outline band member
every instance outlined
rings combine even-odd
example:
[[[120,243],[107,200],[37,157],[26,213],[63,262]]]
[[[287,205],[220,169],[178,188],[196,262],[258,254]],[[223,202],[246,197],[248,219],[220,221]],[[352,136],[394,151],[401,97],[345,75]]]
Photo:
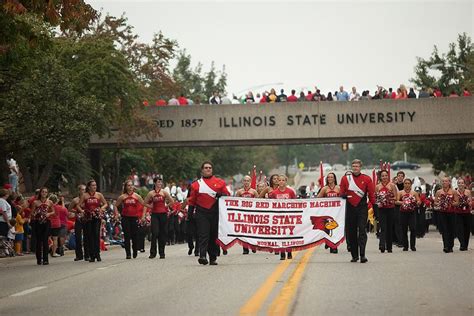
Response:
[[[352,172],[349,173],[342,177],[340,187],[340,197],[347,198],[346,211],[350,249],[352,257],[351,262],[358,262],[360,253],[360,262],[365,263],[368,261],[365,255],[365,251],[367,240],[366,228],[368,216],[368,209],[367,198],[372,204],[375,204],[374,186],[370,177],[361,173],[362,162],[360,160],[356,159],[352,161]]]
[[[54,214],[53,204],[48,198],[48,189],[43,187],[40,190],[35,200],[32,204],[31,220],[34,222],[34,230],[33,232],[35,236],[36,246],[35,245],[37,264],[49,265],[48,254],[49,250],[48,241],[50,226],[49,217]]]
[[[154,180],[154,190],[149,192],[145,199],[145,203],[148,204],[152,203],[151,213],[151,229],[152,235],[151,239],[150,254],[149,258],[152,259],[156,257],[157,253],[157,239],[158,241],[158,251],[160,259],[165,259],[165,248],[167,240],[168,211],[168,207],[173,205],[174,201],[171,196],[163,187],[163,183],[162,178],[156,177]],[[141,220],[144,221],[145,217]]]
[[[466,189],[465,180],[460,177],[457,182],[458,186],[457,192],[459,196],[459,205],[455,208],[458,238],[460,243],[460,251],[467,251],[469,243],[470,233],[471,215],[472,207],[471,209],[472,198],[470,190]]]
[[[268,186],[265,188],[263,188],[259,195],[259,198],[264,198],[268,197],[268,194],[279,187],[279,176],[278,174],[274,174],[270,177],[269,182],[269,186]]]
[[[122,206],[121,220],[122,228],[124,235],[124,243],[126,254],[126,259],[131,259],[130,242],[132,240],[133,258],[136,258],[138,253],[138,222],[142,220],[142,215],[140,211],[142,205],[152,209],[152,205],[146,205],[143,200],[142,197],[134,192],[134,188],[132,180],[126,180],[123,186],[123,194],[119,196],[115,203],[115,207]]]
[[[237,197],[251,198],[255,198],[259,196],[256,190],[251,188],[251,177],[247,175],[242,179],[243,187],[244,188],[238,189],[235,195]],[[249,254],[249,249],[245,247],[243,247],[243,254],[245,255]],[[255,249],[251,249],[253,250],[251,251],[255,253]]]
[[[380,173],[381,182],[375,187],[376,203],[373,207],[378,207],[378,217],[380,222],[381,230],[379,240],[379,249],[383,254],[386,250],[390,253],[392,252],[393,216],[394,215],[395,199],[397,195],[397,189],[395,185],[390,182],[388,171],[382,170]]]
[[[398,205],[395,205],[393,223],[393,239],[395,244],[399,247],[403,247],[402,242],[403,238],[402,233],[400,219],[400,209]],[[396,176],[394,180],[394,182],[397,188],[397,193],[398,195],[398,191],[402,191],[404,187],[404,185],[405,173],[402,171],[398,171]]]
[[[271,199],[296,199],[296,195],[295,191],[288,187],[287,186],[287,177],[284,175],[279,175],[278,178],[279,184],[278,188],[274,189],[268,194],[268,198]],[[292,259],[292,253],[291,248],[286,250],[287,252],[287,257],[288,259]],[[280,254],[280,260],[285,260],[285,249],[283,249]]]
[[[397,198],[395,204],[400,206],[400,218],[402,233],[402,237],[403,251],[408,251],[408,226],[410,230],[410,248],[412,251],[416,251],[415,242],[416,244],[416,212],[417,208],[421,203],[420,197],[416,192],[412,190],[412,183],[411,179],[406,178],[404,181],[404,189],[398,193]]]
[[[89,242],[88,249],[89,247],[90,257],[89,262],[94,262],[96,259],[99,263],[101,261],[100,252],[100,230],[104,212],[108,205],[103,195],[99,192],[97,192],[97,185],[95,180],[89,180],[86,185],[86,191],[82,196],[77,206],[79,213],[84,213],[80,216],[84,216],[86,221],[85,225],[86,227],[87,241]]]
[[[188,203],[189,198],[191,191],[191,184],[187,190],[187,197],[182,205],[182,209],[186,214],[186,237],[188,245],[188,255],[192,254],[194,249],[194,255],[199,257],[199,246],[197,230],[197,225],[195,219],[195,213],[193,208],[189,208]],[[195,247],[194,242],[196,245]]]
[[[335,174],[331,172],[326,177],[326,181],[325,185],[319,192],[316,198],[333,197],[339,197],[340,189],[340,188],[337,184],[337,179]],[[330,246],[326,244],[326,250],[329,246],[330,250],[330,253],[335,253],[337,255],[338,251],[337,247],[333,248]]]
[[[90,258],[88,244],[87,235],[85,232],[85,220],[83,212],[79,212],[77,206],[84,192],[85,194],[86,186],[82,184],[78,186],[79,195],[73,199],[69,205],[68,209],[70,213],[74,214],[75,218],[74,231],[75,229],[75,257],[74,261],[78,261],[82,260],[89,261]],[[84,235],[84,240],[82,239]]]
[[[215,242],[218,236],[218,205],[217,201],[220,196],[229,196],[230,194],[227,189],[225,181],[217,177],[213,176],[213,164],[206,160],[201,166],[201,170],[202,178],[191,184],[191,192],[188,202],[191,212],[195,210],[195,217],[198,229],[199,243],[199,252],[200,256],[198,262],[203,265],[210,263],[212,265],[217,265],[218,246]],[[209,263],[207,259],[207,252],[209,255]]]
[[[435,205],[439,210],[440,222],[442,230],[441,230],[443,241],[443,252],[448,253],[453,252],[455,233],[455,213],[454,215],[455,206],[458,206],[459,202],[459,196],[456,191],[451,188],[451,180],[447,177],[442,178],[442,188],[436,192],[435,197]]]

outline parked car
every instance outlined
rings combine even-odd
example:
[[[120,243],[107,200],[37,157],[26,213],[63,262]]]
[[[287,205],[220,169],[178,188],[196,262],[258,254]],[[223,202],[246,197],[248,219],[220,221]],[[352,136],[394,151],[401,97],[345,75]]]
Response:
[[[408,169],[415,170],[420,168],[420,164],[419,166],[418,164],[404,161],[396,161],[391,165],[391,169],[396,170],[404,169]]]

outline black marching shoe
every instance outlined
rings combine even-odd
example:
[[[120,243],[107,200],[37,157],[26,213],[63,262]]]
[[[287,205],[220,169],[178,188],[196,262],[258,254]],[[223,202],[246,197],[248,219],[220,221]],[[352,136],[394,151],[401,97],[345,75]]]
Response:
[[[414,246],[412,247],[411,248],[412,251],[416,251],[416,247]]]
[[[459,250],[462,251],[467,251],[467,247],[460,247]]]
[[[130,255],[126,255],[126,259],[131,259],[131,256]]]
[[[85,262],[86,261],[90,261],[90,257],[84,257]]]
[[[159,256],[159,259],[165,259],[165,255],[163,254]]]
[[[91,263],[95,262],[95,258],[94,257],[90,257],[89,262]]]
[[[446,248],[443,248],[443,252],[447,253],[450,251]]]
[[[133,258],[137,258],[138,253],[139,252],[135,251],[133,253]]]
[[[356,258],[352,258],[350,262],[356,262],[360,259],[357,257]]]
[[[43,263],[41,264],[45,265],[49,265],[49,262],[47,261],[43,261]]]
[[[252,253],[256,253],[256,249],[252,249]],[[466,249],[467,251],[467,248]]]
[[[215,260],[211,260],[209,264],[210,265],[218,265],[217,261]]]
[[[280,260],[285,260],[285,252],[282,252],[280,255]]]
[[[385,248],[383,247],[379,247],[380,252],[383,253],[385,252]]]
[[[368,260],[365,256],[361,256],[361,260],[360,261],[361,263],[365,263],[369,261]]]
[[[97,262],[101,262],[101,258],[99,254],[96,258]]]
[[[227,250],[223,250],[223,255],[227,255],[228,253],[228,251]]]
[[[245,248],[244,247],[242,255],[243,254],[244,255],[248,255],[249,253],[249,249]]]
[[[191,255],[193,252],[193,248],[194,247],[188,249],[188,255]]]
[[[150,254],[149,257],[149,259],[154,259],[156,256],[156,254]]]
[[[208,264],[208,262],[207,258],[203,257],[200,257],[198,260],[199,264],[206,265]]]
[[[197,251],[195,251],[194,254],[195,257],[198,257],[199,256],[199,252]]]
[[[37,265],[42,265],[42,261],[41,260],[37,260]]]
[[[80,261],[84,259],[85,258],[80,258],[76,257],[75,259],[74,257],[74,261]]]
[[[288,251],[287,256],[288,259],[292,259],[292,254],[293,253],[289,252]]]
[[[388,254],[389,253],[392,253],[392,249],[387,249]]]
[[[408,251],[408,247],[404,247],[403,250],[404,251]]]
[[[336,248],[333,249],[332,247],[330,250],[330,253],[335,254],[339,253],[338,252],[338,249]]]

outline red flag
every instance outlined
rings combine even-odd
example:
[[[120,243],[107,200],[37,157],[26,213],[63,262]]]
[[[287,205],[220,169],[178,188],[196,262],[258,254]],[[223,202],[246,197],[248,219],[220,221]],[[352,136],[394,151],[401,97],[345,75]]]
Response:
[[[374,186],[374,191],[375,189],[376,184],[377,186],[377,177],[376,170],[374,167],[372,174],[372,178]]]
[[[264,171],[260,170],[258,179],[257,183],[260,183],[262,180],[263,172]]]
[[[254,164],[251,176],[251,188],[256,189],[257,182],[256,173],[256,167]]]
[[[320,162],[320,177],[318,182],[321,188],[324,186],[324,179],[323,164],[321,160]]]

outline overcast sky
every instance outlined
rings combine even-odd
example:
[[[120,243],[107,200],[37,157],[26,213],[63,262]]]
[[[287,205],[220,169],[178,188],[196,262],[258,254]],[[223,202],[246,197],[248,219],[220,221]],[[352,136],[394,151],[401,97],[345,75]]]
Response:
[[[314,90],[316,84],[323,92],[334,91],[343,84],[348,91],[354,85],[359,91],[367,89],[373,92],[377,85],[395,87],[402,83],[410,85],[409,80],[412,76],[417,56],[428,58],[435,44],[445,53],[449,42],[455,41],[459,33],[465,32],[472,37],[474,30],[474,0],[420,1],[267,1],[162,1],[158,0],[140,1],[86,1],[96,8],[116,16],[125,13],[143,42],[149,42],[153,34],[161,30],[165,36],[178,41],[180,48],[184,48],[191,54],[194,65],[200,60],[207,70],[213,60],[218,67],[225,65],[228,76],[228,92],[233,93],[269,83],[282,83],[285,90],[302,88]]]

